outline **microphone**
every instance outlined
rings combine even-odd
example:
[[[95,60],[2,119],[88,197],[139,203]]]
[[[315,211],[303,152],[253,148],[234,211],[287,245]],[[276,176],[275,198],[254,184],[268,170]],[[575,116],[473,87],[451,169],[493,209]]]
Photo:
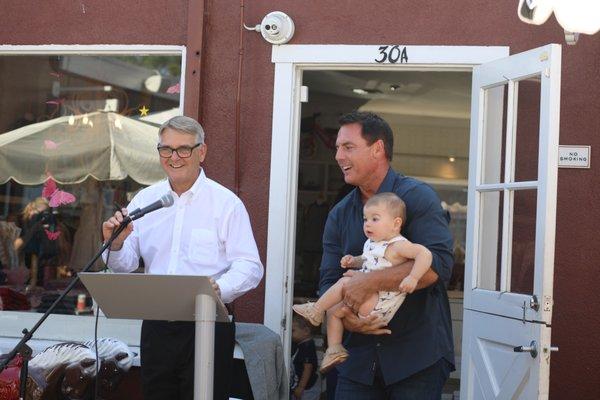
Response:
[[[128,222],[133,221],[140,218],[149,213],[157,210],[161,208],[168,207],[172,206],[174,203],[174,199],[172,194],[168,193],[163,195],[160,199],[149,205],[145,207],[140,209],[140,208],[136,209],[124,219]]]

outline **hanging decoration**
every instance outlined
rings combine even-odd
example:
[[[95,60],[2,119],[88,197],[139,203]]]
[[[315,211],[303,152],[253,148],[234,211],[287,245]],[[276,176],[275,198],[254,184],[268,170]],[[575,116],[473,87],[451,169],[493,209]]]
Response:
[[[76,197],[72,194],[68,192],[60,190],[58,188],[55,181],[50,177],[45,183],[42,192],[42,197],[46,198],[49,202],[49,206],[53,208],[72,203],[76,200]],[[54,218],[51,218],[48,222],[47,226],[44,227],[44,231],[48,239],[53,241],[59,239],[61,232]]]

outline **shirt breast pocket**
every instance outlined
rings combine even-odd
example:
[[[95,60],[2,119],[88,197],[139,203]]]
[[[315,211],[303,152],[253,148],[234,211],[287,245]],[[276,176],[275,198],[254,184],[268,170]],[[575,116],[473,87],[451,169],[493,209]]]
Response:
[[[213,265],[217,263],[219,253],[218,240],[216,233],[210,230],[204,229],[193,229],[191,233],[188,252],[190,260],[205,265]]]

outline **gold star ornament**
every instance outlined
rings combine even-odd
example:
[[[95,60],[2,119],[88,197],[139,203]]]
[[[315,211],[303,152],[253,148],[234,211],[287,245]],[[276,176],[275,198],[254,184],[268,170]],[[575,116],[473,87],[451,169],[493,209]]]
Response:
[[[139,109],[140,115],[141,117],[146,116],[147,116],[149,111],[151,110],[144,105]]]

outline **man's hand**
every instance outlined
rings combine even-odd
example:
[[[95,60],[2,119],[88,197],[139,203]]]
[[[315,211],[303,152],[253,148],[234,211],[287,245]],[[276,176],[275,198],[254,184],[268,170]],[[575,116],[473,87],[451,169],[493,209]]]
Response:
[[[363,334],[378,335],[391,334],[391,330],[386,327],[387,325],[379,316],[371,315],[365,318],[359,318],[349,307],[342,307],[340,311],[343,312],[343,320],[344,328],[349,331]]]
[[[344,292],[343,303],[347,306],[352,308],[355,313],[357,313],[361,305],[366,302],[369,297],[374,293],[378,291],[378,288],[373,285],[368,274],[353,270],[349,270],[344,273],[344,277],[350,277],[351,279],[346,282],[343,287],[343,294]]]
[[[419,281],[417,279],[410,275],[409,275],[405,278],[404,278],[399,286],[400,292],[405,293],[413,293],[416,288]]]
[[[117,211],[113,216],[102,224],[102,232],[104,241],[108,240],[111,236],[114,230],[120,226],[123,220],[127,215],[128,213],[126,208],[123,208],[121,211]],[[113,242],[110,250],[117,251],[121,249],[126,238],[130,235],[133,230],[133,223],[129,223],[129,224]]]
[[[219,298],[221,297],[221,293],[219,285],[216,282],[213,278],[209,278],[209,280],[211,284],[213,289],[217,294],[219,297]]]

